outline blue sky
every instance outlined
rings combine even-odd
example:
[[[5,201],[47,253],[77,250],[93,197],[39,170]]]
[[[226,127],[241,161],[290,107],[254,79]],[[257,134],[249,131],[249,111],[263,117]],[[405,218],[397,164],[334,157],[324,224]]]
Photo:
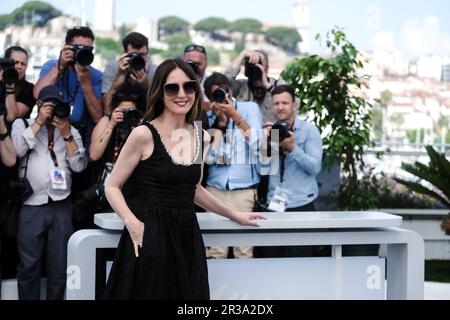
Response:
[[[336,25],[343,27],[346,31],[351,41],[360,49],[386,48],[384,49],[397,48],[410,58],[414,58],[421,54],[450,54],[450,1],[440,0],[310,0],[311,12],[311,33],[323,32]],[[292,20],[292,9],[294,0],[172,0],[155,1],[151,0],[116,0],[116,19],[118,23],[126,21],[135,21],[141,16],[157,19],[166,15],[177,15],[191,22],[195,22],[203,18],[213,16],[220,16],[230,20],[245,17],[250,17],[265,21],[283,21],[288,22]],[[49,0],[48,2],[66,13],[74,13],[81,0]],[[0,7],[0,14],[8,13],[25,2],[25,0],[4,1]],[[85,0],[88,22],[93,20],[94,0]]]

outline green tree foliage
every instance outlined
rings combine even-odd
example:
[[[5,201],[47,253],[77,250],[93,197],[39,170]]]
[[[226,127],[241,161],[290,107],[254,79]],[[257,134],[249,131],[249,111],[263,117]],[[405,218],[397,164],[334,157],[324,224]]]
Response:
[[[211,66],[216,66],[220,65],[220,53],[218,50],[211,48],[207,48],[208,60],[208,64]]]
[[[198,21],[193,27],[194,29],[198,31],[202,31],[212,33],[216,32],[218,30],[223,29],[227,29],[229,25],[229,24],[225,19],[216,17],[211,17]]]
[[[181,57],[183,53],[184,48],[192,42],[191,38],[190,38],[189,34],[185,33],[177,33],[166,38],[166,41],[168,45],[168,50],[165,51],[161,53],[161,56],[166,59],[172,58],[170,59]]]
[[[330,133],[324,139],[325,168],[330,168],[336,163],[342,164],[343,181],[339,195],[339,203],[342,208],[362,209],[372,204],[362,202],[358,204],[359,208],[353,206],[352,199],[358,196],[358,189],[363,197],[364,189],[358,183],[358,170],[362,171],[365,164],[363,158],[366,148],[371,144],[370,137],[370,111],[371,105],[365,100],[362,90],[365,86],[359,77],[358,72],[363,66],[360,54],[341,29],[337,28],[327,33],[326,40],[326,46],[331,51],[331,55],[324,57],[313,55],[296,59],[290,63],[282,74],[282,78],[294,87],[301,101],[301,113],[312,113],[312,120],[320,129]],[[320,40],[319,34],[316,39]]]
[[[396,181],[404,185],[416,193],[429,196],[441,202],[445,207],[450,208],[450,162],[446,159],[445,154],[439,153],[431,146],[425,146],[430,160],[428,166],[417,161],[413,164],[402,163],[402,169],[416,177],[420,181],[409,181],[399,178],[395,178]],[[425,185],[423,182],[429,183]]]
[[[132,29],[126,25],[124,24],[123,24],[118,28],[119,36],[120,34],[120,39],[122,39],[128,34],[132,31]]]
[[[28,24],[32,24],[39,27],[44,25],[50,20],[54,18],[62,15],[61,11],[57,10],[51,5],[44,2],[38,1],[29,1],[24,4],[20,7],[16,9],[9,15],[4,15],[0,16],[0,29],[2,30],[9,25],[22,25],[24,22]]]
[[[160,32],[160,36],[169,36],[178,33],[187,31],[188,28],[190,24],[185,20],[181,18],[174,16],[168,16],[161,18],[158,23],[159,28]]]
[[[265,33],[266,40],[274,45],[282,47],[285,50],[293,52],[297,52],[297,45],[302,39],[300,35],[296,29],[287,27],[284,27],[273,27],[268,29]]]
[[[245,19],[239,19],[229,24],[228,30],[231,32],[240,32],[244,34],[251,33],[261,33],[262,27],[262,23],[259,21],[255,19],[247,18],[243,18]]]
[[[95,42],[96,52],[106,59],[108,60],[112,60],[116,59],[118,55],[119,55],[123,52],[123,48],[120,42],[113,40],[115,39],[107,38],[96,38]]]

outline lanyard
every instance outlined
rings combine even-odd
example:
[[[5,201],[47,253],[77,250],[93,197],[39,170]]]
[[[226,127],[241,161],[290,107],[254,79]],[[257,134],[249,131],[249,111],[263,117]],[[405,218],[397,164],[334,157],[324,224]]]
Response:
[[[66,69],[63,74],[64,75],[63,80],[63,86],[65,87],[66,93],[66,97],[68,101],[67,101],[71,106],[74,105],[75,100],[79,90],[80,84],[78,80],[76,80],[76,83],[73,95],[70,95],[69,80],[70,73],[69,69]]]
[[[116,133],[114,148],[113,159],[113,163],[114,165],[118,158],[118,157],[126,139],[123,139],[119,144],[120,134],[120,130],[118,129],[117,128]]]
[[[48,129],[48,149],[50,153],[51,157],[56,168],[58,167],[58,163],[56,155],[53,149],[54,149],[54,127],[52,127]]]

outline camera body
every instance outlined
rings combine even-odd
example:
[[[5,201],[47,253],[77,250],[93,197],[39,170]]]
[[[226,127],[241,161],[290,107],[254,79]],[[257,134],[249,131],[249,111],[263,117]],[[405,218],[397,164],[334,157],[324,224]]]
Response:
[[[105,209],[109,205],[104,192],[104,188],[103,184],[96,184],[85,190],[80,192],[76,200],[77,205],[81,208],[87,211],[100,212]]]
[[[146,64],[146,62],[144,58],[138,53],[134,52],[130,53],[125,57],[129,58],[130,62],[130,68],[135,71],[139,71],[145,68]]]
[[[94,55],[93,53],[94,47],[90,46],[80,45],[73,45],[71,50],[74,52],[74,64],[77,63],[85,67],[91,65],[94,59]]]
[[[200,74],[200,67],[199,63],[196,62],[192,60],[187,60],[186,62],[191,66],[195,73],[195,74],[199,76]]]
[[[70,105],[65,102],[58,102],[54,105],[53,110],[53,115],[61,119],[68,118],[70,115],[71,110],[70,109]]]
[[[212,94],[212,101],[214,102],[221,103],[225,103],[228,95],[228,91],[227,88],[223,87],[218,87]]]
[[[29,181],[26,177],[22,178],[19,178],[15,180],[10,181],[8,188],[8,191],[10,195],[14,202],[21,203],[23,202],[32,195],[33,191],[33,189]]]
[[[262,72],[260,68],[254,64],[249,62],[249,58],[247,57],[246,56],[244,64],[245,66],[245,75],[250,83],[254,83],[257,81],[261,81],[262,79]]]
[[[17,83],[19,79],[19,76],[17,71],[15,68],[15,60],[8,58],[0,58],[0,70],[3,70],[3,82],[9,85]]]
[[[278,121],[273,124],[270,135],[272,136],[272,130],[278,130],[279,136],[279,141],[280,143],[290,136],[289,129],[290,131],[290,126],[289,124],[285,122]]]
[[[142,112],[136,109],[128,109],[126,110],[122,110],[123,114],[123,121],[118,124],[118,127],[122,129],[130,129],[137,126],[142,118]]]

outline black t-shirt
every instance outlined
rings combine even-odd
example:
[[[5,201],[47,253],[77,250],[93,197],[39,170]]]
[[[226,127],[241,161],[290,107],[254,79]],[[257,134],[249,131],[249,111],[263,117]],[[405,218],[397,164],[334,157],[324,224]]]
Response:
[[[25,118],[29,118],[36,103],[36,99],[34,98],[33,93],[34,85],[26,80],[23,80],[18,83],[16,91],[17,92],[16,101],[24,104],[30,109],[24,117]]]

